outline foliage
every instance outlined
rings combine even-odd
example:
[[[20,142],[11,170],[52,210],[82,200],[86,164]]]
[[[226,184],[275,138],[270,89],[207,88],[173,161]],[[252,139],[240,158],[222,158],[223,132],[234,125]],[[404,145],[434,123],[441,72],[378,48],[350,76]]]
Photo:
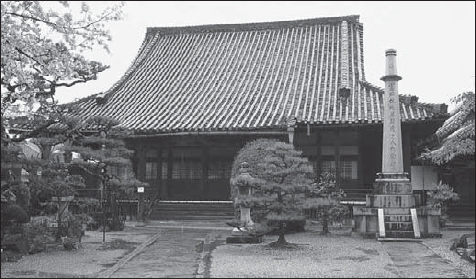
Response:
[[[261,169],[259,164],[263,158],[267,155],[271,153],[267,148],[271,144],[278,142],[278,140],[274,139],[260,138],[246,143],[243,148],[241,148],[235,157],[234,161],[232,166],[231,177],[234,177],[238,175],[242,163],[245,162],[249,165],[248,173],[249,172],[251,176],[256,177],[260,174]]]
[[[7,230],[11,227],[14,227],[29,221],[30,217],[28,213],[29,195],[28,190],[21,181],[15,181],[12,172],[2,171],[2,175],[4,172],[7,176],[2,176],[1,195],[1,236],[2,244]],[[2,158],[4,157],[2,153]]]
[[[458,158],[463,159],[468,158],[474,160],[475,148],[475,96],[474,92],[465,92],[451,99],[451,101],[457,105],[454,110],[450,113],[450,116],[435,133],[434,136],[439,144],[431,150],[429,149],[422,153],[421,158],[422,160],[431,162],[438,165],[442,165],[453,161]]]
[[[74,212],[80,215],[82,214],[89,215],[93,212],[101,211],[100,210],[101,204],[99,199],[97,198],[85,197],[78,197],[72,201],[70,205],[70,208],[74,207],[73,213]]]
[[[277,140],[273,139],[260,138],[253,141],[246,143],[244,147],[240,149],[234,159],[232,167],[231,177],[236,177],[239,173],[240,168],[243,162],[246,162],[248,165],[248,173],[253,177],[258,177],[264,172],[260,164],[262,158],[263,158],[271,153],[267,148],[269,144],[277,142]],[[231,199],[234,200],[236,195],[236,187],[230,184],[231,188]]]
[[[100,46],[106,50],[111,37],[105,23],[122,19],[122,1],[100,11],[92,11],[86,2],[1,1],[1,45],[2,50],[1,87],[2,191],[2,211],[7,203],[19,204],[26,207],[21,194],[29,191],[28,202],[30,215],[53,213],[59,206],[52,206],[51,198],[77,194],[80,189],[85,187],[85,176],[90,175],[105,181],[109,176],[104,170],[111,166],[129,165],[130,151],[125,148],[123,143],[115,144],[112,138],[98,140],[93,135],[85,133],[85,127],[91,124],[97,134],[99,129],[110,132],[118,121],[99,117],[83,121],[67,115],[68,106],[58,106],[55,97],[57,87],[69,87],[96,79],[98,74],[110,67],[97,61],[91,61],[84,55],[87,51]],[[27,157],[19,148],[28,138],[39,147],[41,156],[37,158]],[[27,185],[21,180],[21,175],[11,175],[18,169],[25,169],[29,174]],[[71,160],[73,152],[79,152],[84,160]],[[53,149],[62,146],[59,153],[53,153]],[[73,168],[81,169],[81,174],[74,173]],[[123,184],[119,190],[127,192]]]
[[[1,1],[1,56],[2,62],[1,73],[2,95],[2,118],[5,110],[19,100],[24,101],[27,108],[32,109],[34,104],[38,104],[37,111],[41,113],[49,111],[56,102],[54,96],[57,87],[66,86],[66,87],[96,79],[98,74],[110,67],[96,61],[90,61],[84,56],[84,52],[98,46],[108,51],[108,43],[111,39],[110,32],[106,27],[105,23],[122,19],[122,1],[97,13],[92,11],[86,2],[77,3],[66,1],[51,2],[41,1]]]
[[[78,121],[75,125],[72,117],[62,130],[55,130],[51,131],[49,126],[38,132],[37,137],[31,141],[39,145],[42,153],[40,158],[22,158],[17,161],[29,172],[29,181],[27,189],[31,195],[30,204],[30,214],[34,215],[55,213],[60,205],[52,201],[52,197],[78,196],[80,190],[86,188],[86,178],[95,178],[89,181],[88,189],[95,190],[95,196],[90,196],[90,200],[82,198],[73,203],[80,210],[86,210],[98,211],[99,199],[103,198],[105,202],[101,208],[102,213],[99,221],[103,222],[103,215],[107,215],[110,230],[123,230],[123,219],[120,215],[116,201],[118,199],[133,199],[137,195],[136,190],[138,186],[147,187],[148,183],[143,183],[135,178],[132,167],[132,158],[133,152],[126,147],[121,133],[113,127],[119,122],[105,117],[94,117],[84,122]],[[90,125],[101,128],[101,132],[85,132]],[[51,146],[61,140],[56,136],[60,131],[62,135],[67,135],[59,145]],[[58,212],[59,216],[58,237],[61,233],[62,212]],[[48,151],[53,149],[61,152],[56,154]],[[70,126],[75,127],[74,131],[68,130]],[[99,191],[103,185],[103,191]],[[99,193],[104,194],[100,198]]]
[[[5,204],[7,205],[2,205],[1,210],[1,218],[2,228],[4,228],[8,226],[13,224],[26,223],[28,222],[30,218],[27,212],[20,206],[16,204],[9,204],[11,205]]]
[[[231,178],[230,182],[233,187],[240,187],[245,186],[252,189],[252,194],[250,195],[241,192],[235,188],[235,205],[250,207],[251,209],[260,208],[264,210],[263,219],[264,227],[277,229],[279,236],[277,245],[287,245],[284,235],[286,222],[300,220],[304,220],[303,209],[309,202],[305,195],[311,188],[314,173],[311,165],[306,157],[302,156],[302,151],[296,150],[292,144],[282,142],[274,140],[258,139],[246,145],[239,153],[235,159],[234,166],[237,160],[243,160],[240,154],[253,154],[255,151],[263,155],[253,161],[249,164],[249,168],[241,169],[238,175]],[[250,175],[252,172],[255,176]]]
[[[340,204],[341,198],[346,196],[345,192],[337,186],[335,178],[332,173],[324,173],[319,176],[319,180],[314,185],[314,186],[308,194],[309,197],[312,197],[319,201],[317,204],[310,204],[309,207],[317,210],[316,218],[321,221],[323,228],[322,234],[326,234],[330,233],[329,226],[330,221],[337,222],[343,221],[344,219],[349,217],[350,213],[348,206]]]
[[[454,192],[454,189],[447,184],[445,184],[440,181],[435,190],[427,191],[427,205],[431,207],[441,208],[443,216],[446,213],[447,207],[450,203],[450,202],[459,200],[460,197],[458,193]]]

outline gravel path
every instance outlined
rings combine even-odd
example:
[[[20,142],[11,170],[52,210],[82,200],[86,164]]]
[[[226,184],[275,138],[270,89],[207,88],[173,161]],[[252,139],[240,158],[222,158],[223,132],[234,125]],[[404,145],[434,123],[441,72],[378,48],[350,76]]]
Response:
[[[372,239],[363,239],[355,237],[330,235],[326,236],[316,235],[316,233],[302,233],[285,236],[288,242],[299,244],[299,248],[295,250],[289,249],[273,249],[267,248],[266,244],[277,239],[276,236],[265,237],[264,242],[260,244],[229,244],[217,247],[212,253],[210,277],[238,277],[242,278],[251,277],[293,278],[302,277],[310,278],[337,277],[343,278],[356,277],[360,274],[364,277],[384,278],[399,277],[395,270],[391,268],[392,262],[380,243]],[[382,266],[388,268],[374,268],[377,266]]]
[[[425,239],[423,243],[407,242],[379,242],[374,239],[365,239],[358,236],[334,235],[324,236],[311,232],[287,235],[286,240],[292,243],[300,244],[297,250],[282,249],[278,250],[267,248],[268,243],[276,240],[277,236],[266,236],[264,242],[259,244],[228,244],[217,247],[211,255],[210,277],[217,278],[229,277],[288,278],[304,277],[309,278],[331,277],[336,278],[376,278],[437,277],[446,277],[459,278],[464,277],[475,278],[475,265],[461,258],[454,252],[449,250],[453,239],[459,238],[462,234],[472,232],[452,231],[442,231],[443,238]],[[400,251],[403,255],[388,252],[396,250],[401,247]],[[437,257],[431,252],[437,253]],[[432,268],[428,269],[431,264]]]

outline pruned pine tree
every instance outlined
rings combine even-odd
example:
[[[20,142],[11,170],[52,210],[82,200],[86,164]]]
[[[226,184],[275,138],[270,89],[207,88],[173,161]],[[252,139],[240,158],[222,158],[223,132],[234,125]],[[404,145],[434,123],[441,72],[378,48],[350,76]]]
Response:
[[[109,220],[113,220],[106,225],[112,230],[122,230],[124,223],[124,215],[120,211],[116,200],[128,200],[137,198],[137,187],[147,187],[150,185],[135,178],[132,166],[132,161],[133,151],[127,148],[123,139],[125,131],[115,127],[119,122],[106,117],[92,117],[87,122],[86,127],[94,127],[101,131],[89,135],[74,139],[64,150],[79,154],[78,158],[69,162],[69,169],[79,169],[83,172],[101,179],[101,200],[105,202],[105,206],[103,209],[107,214]]]
[[[232,179],[232,185],[247,184],[252,187],[252,195],[238,193],[235,198],[235,204],[246,206],[252,209],[258,209],[262,210],[262,220],[259,221],[268,231],[277,230],[278,236],[278,240],[269,245],[273,247],[295,247],[295,245],[287,242],[285,238],[286,230],[285,226],[291,221],[301,220],[305,220],[303,209],[310,207],[313,203],[307,195],[312,188],[314,174],[313,169],[307,158],[302,155],[302,151],[296,150],[292,144],[282,142],[274,140],[259,139],[246,145],[240,153],[253,153],[253,149],[260,149],[259,153],[263,155],[250,165],[250,169],[258,168],[260,172],[250,171],[255,177],[242,178],[238,175]]]
[[[136,198],[137,187],[145,187],[149,185],[136,179],[133,172],[131,158],[134,152],[128,149],[122,139],[126,132],[115,127],[119,122],[106,117],[93,117],[85,121],[72,117],[65,117],[61,123],[56,122],[35,132],[35,137],[30,140],[41,148],[41,157],[35,158],[22,157],[18,160],[29,174],[29,189],[31,194],[30,209],[30,215],[46,215],[50,212],[48,203],[66,196],[77,196],[81,190],[87,187],[90,193],[90,197],[103,201],[103,210],[108,216],[108,220],[112,220],[106,225],[112,230],[122,230],[124,218],[122,218],[116,203],[117,199],[132,199]],[[86,185],[85,180],[89,177],[90,183]],[[59,155],[51,150],[61,151]],[[23,121],[19,117],[14,121]],[[60,217],[62,212],[58,212]]]

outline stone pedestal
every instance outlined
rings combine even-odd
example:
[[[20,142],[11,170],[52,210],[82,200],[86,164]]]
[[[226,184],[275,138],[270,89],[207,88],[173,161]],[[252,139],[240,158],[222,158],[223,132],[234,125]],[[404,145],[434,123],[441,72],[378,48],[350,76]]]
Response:
[[[374,183],[374,187],[376,194],[370,194],[366,196],[366,206],[353,206],[354,226],[354,231],[360,234],[366,235],[370,237],[383,237],[379,234],[383,229],[384,233],[383,238],[398,238],[441,237],[439,221],[440,209],[434,208],[426,208],[419,204],[420,198],[416,195],[411,193],[411,183],[408,181],[390,181],[383,179]],[[384,228],[379,227],[378,213],[378,209],[383,209],[383,222]],[[411,209],[415,209],[418,224],[415,224],[412,218]],[[414,227],[418,227],[418,232],[415,232]],[[414,236],[419,235],[419,237]]]
[[[250,212],[250,208],[244,207],[240,207],[240,220],[243,226],[239,228],[234,228],[232,231],[232,235],[226,238],[226,243],[260,243],[263,241],[262,236],[255,236],[251,235],[254,226],[254,222],[252,221]]]
[[[239,228],[234,228],[232,231],[232,235],[235,236],[244,236],[249,230],[253,228],[254,224],[254,223],[251,219],[251,213],[250,208],[240,206],[240,220],[243,225],[243,226],[238,229]]]

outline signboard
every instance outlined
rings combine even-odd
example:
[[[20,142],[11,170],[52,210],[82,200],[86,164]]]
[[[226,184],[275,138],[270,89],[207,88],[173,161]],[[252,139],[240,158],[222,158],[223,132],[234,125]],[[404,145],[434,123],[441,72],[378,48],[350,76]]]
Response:
[[[144,193],[144,187],[138,187],[137,190],[138,193]]]
[[[411,176],[412,190],[435,190],[438,183],[438,175],[437,168],[433,166],[428,166],[411,166]]]

